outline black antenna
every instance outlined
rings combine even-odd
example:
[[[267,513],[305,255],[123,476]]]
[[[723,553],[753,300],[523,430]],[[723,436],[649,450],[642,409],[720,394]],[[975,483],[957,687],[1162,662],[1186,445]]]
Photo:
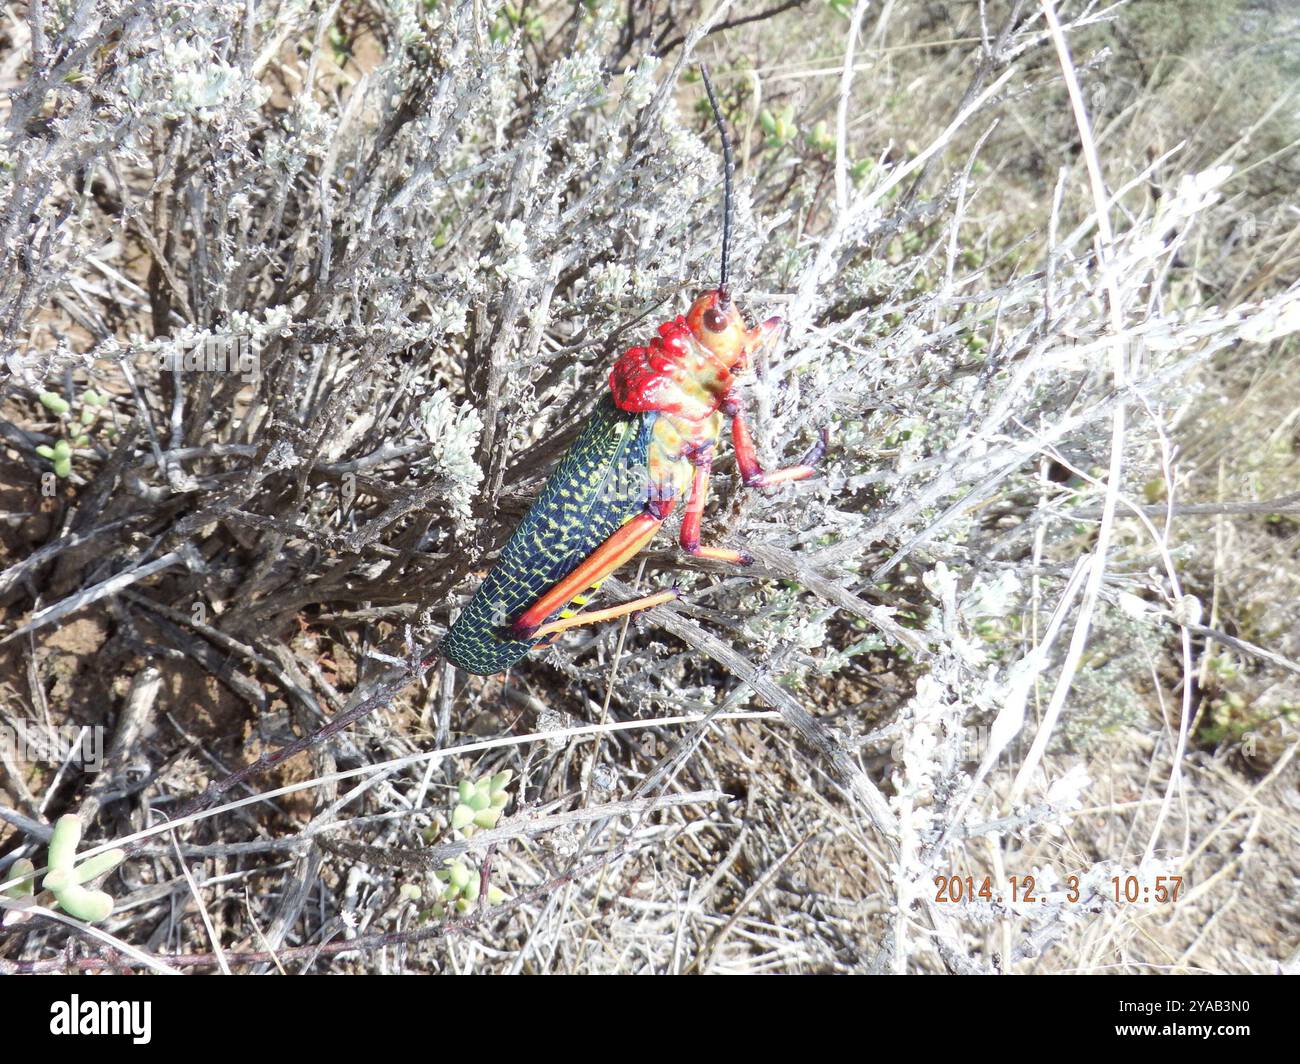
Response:
[[[724,159],[724,208],[720,276],[718,290],[721,303],[725,305],[728,301],[727,285],[729,273],[729,257],[733,216],[734,159],[730,142],[725,127],[720,107],[706,65],[701,64],[700,71],[713,112],[721,140]]]

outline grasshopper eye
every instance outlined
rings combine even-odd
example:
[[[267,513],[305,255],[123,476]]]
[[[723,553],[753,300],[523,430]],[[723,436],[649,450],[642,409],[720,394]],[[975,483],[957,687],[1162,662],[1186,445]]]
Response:
[[[728,326],[727,316],[716,308],[710,308],[703,313],[702,320],[704,325],[710,332],[719,333],[725,331]]]

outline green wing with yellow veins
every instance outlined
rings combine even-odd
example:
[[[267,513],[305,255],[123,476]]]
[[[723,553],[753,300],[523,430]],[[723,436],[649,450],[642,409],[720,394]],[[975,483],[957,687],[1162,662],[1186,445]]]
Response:
[[[511,638],[506,627],[552,586],[571,572],[627,521],[644,511],[648,495],[647,454],[656,414],[623,412],[608,394],[602,398],[577,439],[566,452],[528,512],[502,550],[496,564],[444,638],[440,651],[455,665],[471,673],[490,675],[512,667],[539,643]]]

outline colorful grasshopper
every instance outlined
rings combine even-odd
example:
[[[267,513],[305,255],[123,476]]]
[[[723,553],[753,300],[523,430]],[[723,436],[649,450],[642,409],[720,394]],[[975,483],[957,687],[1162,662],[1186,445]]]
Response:
[[[727,290],[734,162],[708,71],[701,69],[723,145],[726,175],[721,269],[718,288],[700,294],[686,315],[661,325],[649,345],[629,348],[618,360],[609,376],[611,387],[500,554],[497,563],[445,637],[440,650],[454,665],[478,675],[500,673],[566,628],[608,620],[673,600],[677,591],[665,591],[602,610],[576,616],[569,607],[586,605],[586,594],[646,546],[683,496],[687,499],[680,529],[680,547],[694,556],[745,565],[752,561],[742,550],[700,546],[700,531],[714,451],[726,417],[730,418],[737,461],[745,486],[761,488],[810,477],[825,448],[825,436],[797,465],[771,472],[762,470],[734,385],[752,353],[781,327],[777,317],[749,330]]]

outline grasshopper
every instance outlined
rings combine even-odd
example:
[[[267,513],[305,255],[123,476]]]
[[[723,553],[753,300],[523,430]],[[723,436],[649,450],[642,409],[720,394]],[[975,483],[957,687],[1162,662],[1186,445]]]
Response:
[[[728,288],[734,159],[708,69],[700,68],[722,143],[725,167],[722,251],[718,286],[697,296],[686,315],[661,324],[650,343],[625,350],[610,372],[609,389],[502,550],[496,564],[448,632],[440,648],[449,661],[468,672],[487,675],[506,670],[569,627],[606,621],[674,600],[673,588],[594,612],[576,613],[607,577],[646,547],[681,499],[685,499],[679,542],[687,554],[742,566],[753,563],[744,550],[701,545],[701,528],[713,458],[726,421],[730,421],[734,450],[744,486],[761,489],[810,477],[826,448],[826,434],[797,464],[770,472],[762,469],[735,383],[754,352],[772,338],[783,323],[777,316],[749,329]]]

